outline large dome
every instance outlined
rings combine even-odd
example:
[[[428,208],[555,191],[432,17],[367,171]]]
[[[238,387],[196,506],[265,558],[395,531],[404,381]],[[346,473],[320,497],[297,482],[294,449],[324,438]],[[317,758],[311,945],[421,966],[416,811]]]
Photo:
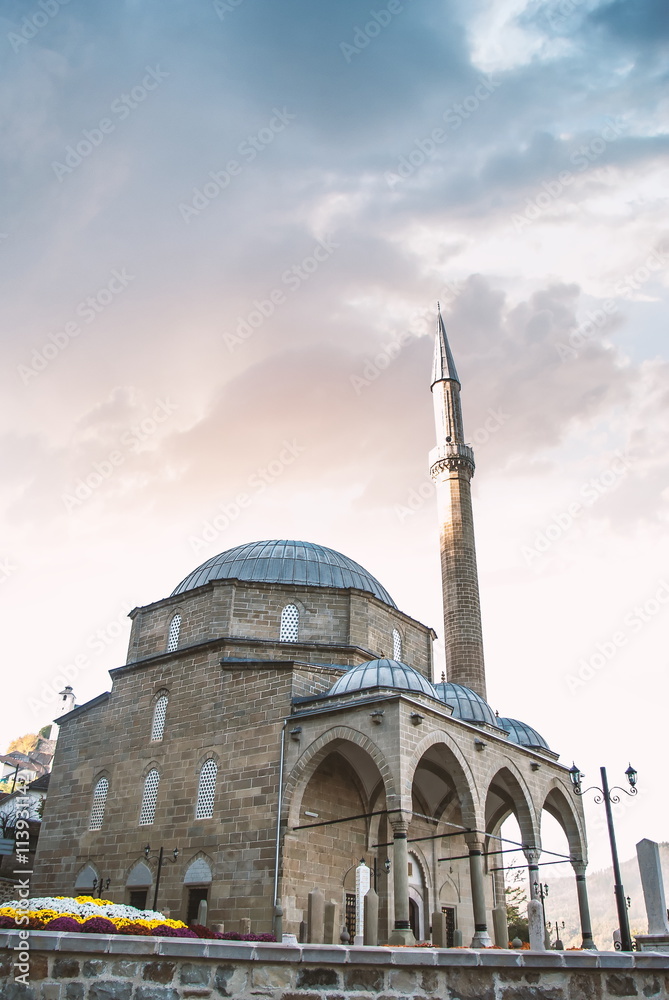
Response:
[[[440,699],[453,708],[453,715],[462,720],[475,723],[487,723],[494,726],[498,726],[498,721],[488,703],[479,695],[469,688],[462,685],[450,682],[441,682],[436,685],[437,694]]]
[[[171,596],[178,595],[206,584],[213,580],[236,579],[252,582],[278,583],[343,589],[356,588],[370,593],[388,605],[396,607],[395,603],[382,585],[358,563],[344,555],[327,547],[307,542],[290,540],[270,540],[244,544],[214,556],[192,571],[174,590]]]
[[[510,741],[529,748],[550,749],[544,738],[532,727],[518,720],[506,717],[497,719],[497,725],[509,734]]]
[[[431,682],[411,666],[396,660],[382,658],[363,663],[352,667],[336,681],[329,694],[333,695],[380,687],[384,687],[423,693],[434,699],[439,700],[435,689]]]

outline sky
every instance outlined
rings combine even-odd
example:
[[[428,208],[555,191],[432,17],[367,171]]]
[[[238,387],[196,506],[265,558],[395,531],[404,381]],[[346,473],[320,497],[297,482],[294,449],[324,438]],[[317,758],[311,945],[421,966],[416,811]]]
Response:
[[[568,767],[574,759],[593,785],[606,764],[611,784],[623,783],[629,761],[638,769],[639,794],[616,809],[620,854],[627,859],[640,839],[669,840],[665,768],[667,694],[669,432],[667,80],[669,25],[663,0],[390,0],[317,4],[299,0],[135,0],[105,5],[7,0],[0,12],[2,379],[0,588],[6,649],[0,743],[50,722],[57,692],[69,681],[81,703],[111,687],[107,671],[125,662],[131,609],[165,597],[190,570],[217,552],[256,538],[298,538],[326,544],[354,558],[380,579],[401,609],[442,633],[437,513],[427,465],[434,434],[429,382],[437,300],[442,308],[462,383],[465,427],[478,461],[473,490],[490,704],[538,729]],[[589,792],[590,854],[594,869],[609,864],[605,823]]]

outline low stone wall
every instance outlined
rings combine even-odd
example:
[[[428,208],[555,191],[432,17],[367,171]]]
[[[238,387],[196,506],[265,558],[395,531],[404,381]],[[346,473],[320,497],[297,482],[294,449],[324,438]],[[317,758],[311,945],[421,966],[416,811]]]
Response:
[[[666,1000],[669,996],[669,956],[651,953],[543,952],[492,950],[406,949],[306,945],[298,946],[142,937],[30,932],[30,970],[28,984],[16,983],[12,966],[20,939],[18,931],[0,931],[0,995],[3,1000],[180,1000],[184,998],[233,998],[237,1000],[436,1000],[615,1000],[622,997],[638,997],[642,1000]]]

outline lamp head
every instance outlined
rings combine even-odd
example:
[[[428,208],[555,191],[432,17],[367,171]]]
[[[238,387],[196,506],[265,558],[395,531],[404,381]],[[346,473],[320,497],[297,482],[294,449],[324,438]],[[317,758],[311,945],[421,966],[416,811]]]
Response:
[[[625,772],[629,783],[632,788],[636,787],[637,776],[637,772],[630,764]]]
[[[580,791],[581,780],[583,776],[581,773],[579,768],[573,763],[571,768],[569,769],[569,773],[573,786],[576,791]]]
[[[384,862],[384,869],[387,875],[388,873],[389,875],[391,868],[391,863],[389,858],[386,858]]]

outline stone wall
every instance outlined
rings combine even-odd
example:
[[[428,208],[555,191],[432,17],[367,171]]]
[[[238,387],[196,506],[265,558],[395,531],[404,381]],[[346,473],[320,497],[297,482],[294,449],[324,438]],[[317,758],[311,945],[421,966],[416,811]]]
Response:
[[[31,932],[29,984],[16,984],[12,967],[18,931],[1,931],[0,936],[0,982],[3,1000],[181,1000],[187,998],[252,1000],[436,1000],[613,1000],[622,997],[638,997],[642,1000],[665,1000],[669,994],[669,955],[580,952],[553,953],[427,949],[351,948],[336,946],[295,946],[40,932]]]
[[[393,657],[393,628],[401,634],[404,661],[432,679],[432,630],[366,592],[323,587],[302,587],[291,585],[216,581],[197,589],[133,611],[131,615],[133,622],[128,651],[128,664],[166,652],[170,622],[177,611],[182,616],[179,649],[210,639],[228,637],[278,643],[282,609],[289,604],[296,604],[299,610],[299,644],[283,643],[272,654],[274,658],[294,658],[294,646],[313,644],[345,647],[352,644],[370,652],[370,657]]]

